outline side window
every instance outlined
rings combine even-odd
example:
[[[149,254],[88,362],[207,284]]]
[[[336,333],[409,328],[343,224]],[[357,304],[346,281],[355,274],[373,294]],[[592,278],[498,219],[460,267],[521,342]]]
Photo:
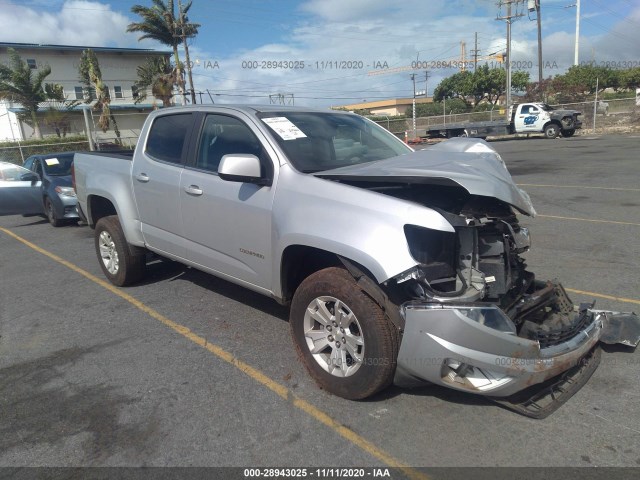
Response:
[[[33,167],[34,159],[32,158],[28,158],[23,165],[24,168],[28,169],[33,171]]]
[[[522,107],[521,114],[525,115],[530,113],[530,107],[529,105],[525,105]]]
[[[539,111],[535,106],[531,106],[530,109],[529,113],[532,114],[538,114],[539,112]]]
[[[199,145],[195,167],[213,172],[217,172],[219,164],[223,156],[229,154],[252,154],[264,160],[266,155],[260,142],[246,124],[235,118],[222,115],[212,115],[206,117]]]
[[[182,160],[182,151],[192,123],[192,114],[188,113],[186,114],[164,115],[156,118],[151,126],[146,145],[146,153],[156,159],[176,164],[180,164]]]

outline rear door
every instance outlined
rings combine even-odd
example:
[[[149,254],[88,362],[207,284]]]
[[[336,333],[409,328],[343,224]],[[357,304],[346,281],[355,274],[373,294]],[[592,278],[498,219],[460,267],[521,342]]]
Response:
[[[142,232],[146,244],[153,249],[180,258],[185,258],[185,247],[182,235],[182,223],[180,217],[180,185],[186,153],[189,145],[189,138],[192,132],[194,114],[179,112],[157,116],[150,128],[144,147],[141,152],[136,152],[132,169],[132,180],[135,199],[140,218]]]
[[[259,139],[263,134],[253,129],[242,118],[229,115],[209,114],[203,117],[200,137],[190,155],[189,164],[182,174],[180,195],[183,227],[187,248],[187,258],[193,262],[215,272],[228,275],[258,287],[270,290],[272,237],[271,213],[275,187],[265,186],[224,180],[219,177],[217,171],[222,156],[229,154],[251,154],[260,158],[264,175],[273,177],[275,153],[267,151]]]

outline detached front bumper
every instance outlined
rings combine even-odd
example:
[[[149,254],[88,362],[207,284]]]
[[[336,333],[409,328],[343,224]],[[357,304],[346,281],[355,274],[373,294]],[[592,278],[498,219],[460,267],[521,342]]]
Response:
[[[405,321],[405,328],[399,352],[394,383],[401,386],[416,386],[426,381],[459,390],[491,397],[507,397],[558,376],[581,364],[588,357],[600,341],[636,346],[640,340],[640,319],[634,314],[586,310],[588,317],[576,334],[565,340],[542,349],[539,342],[519,337],[505,326],[511,323],[500,320],[505,315],[497,307],[481,305],[456,305],[420,303],[408,303],[401,306]]]

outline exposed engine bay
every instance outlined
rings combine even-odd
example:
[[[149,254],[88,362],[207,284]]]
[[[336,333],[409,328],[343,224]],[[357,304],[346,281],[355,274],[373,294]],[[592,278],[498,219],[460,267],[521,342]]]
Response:
[[[381,286],[392,303],[399,306],[405,323],[394,384],[405,386],[419,385],[425,381],[473,393],[480,393],[529,417],[543,418],[556,409],[584,384],[597,367],[600,357],[598,342],[636,347],[640,340],[640,320],[636,314],[594,310],[594,303],[575,306],[558,281],[540,281],[528,269],[523,255],[531,246],[529,230],[519,224],[518,215],[536,216],[528,194],[516,186],[500,156],[487,143],[463,139],[456,139],[402,157],[321,172],[319,176],[423,206],[435,211],[452,226],[448,231],[439,225],[403,225],[407,246],[417,265],[384,281]]]

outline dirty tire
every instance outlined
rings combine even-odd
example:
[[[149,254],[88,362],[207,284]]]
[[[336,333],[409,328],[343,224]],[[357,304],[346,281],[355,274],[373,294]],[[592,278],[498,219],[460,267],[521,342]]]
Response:
[[[146,263],[144,254],[132,255],[130,251],[117,216],[113,215],[102,218],[97,222],[94,235],[94,241],[96,253],[103,272],[110,282],[117,286],[125,286],[134,283],[143,277]]]
[[[395,370],[398,351],[398,334],[380,306],[361,290],[351,275],[343,268],[331,267],[319,271],[306,278],[297,289],[293,298],[290,314],[290,329],[299,356],[310,374],[321,388],[335,395],[352,400],[363,399],[372,395],[391,384]],[[318,320],[319,316],[323,322],[327,319],[335,321],[339,326],[333,325],[331,332]],[[308,342],[320,348],[326,343],[326,347],[314,355]],[[356,347],[355,356],[351,356],[354,344],[362,342],[361,346]],[[336,315],[336,303],[332,301],[337,299],[340,313]],[[330,333],[337,333],[338,338],[329,339]],[[313,334],[316,343],[308,337],[307,333]],[[340,334],[340,325],[348,331]],[[321,314],[322,306],[326,307],[326,314]],[[360,355],[359,361],[353,360]]]
[[[566,138],[568,138],[574,135],[575,133],[575,129],[570,129],[566,130],[562,130],[562,136]]]
[[[44,205],[45,207],[45,212],[48,220],[50,224],[54,227],[60,227],[64,222],[56,216],[55,210],[51,201],[48,197],[45,197]]]
[[[553,139],[557,137],[560,133],[560,128],[557,124],[553,123],[551,123],[544,128],[544,134],[546,138]]]

